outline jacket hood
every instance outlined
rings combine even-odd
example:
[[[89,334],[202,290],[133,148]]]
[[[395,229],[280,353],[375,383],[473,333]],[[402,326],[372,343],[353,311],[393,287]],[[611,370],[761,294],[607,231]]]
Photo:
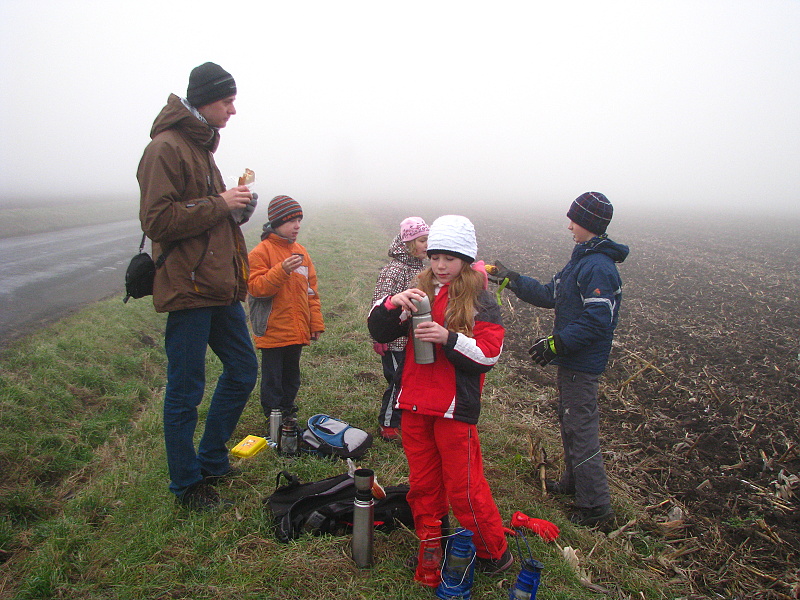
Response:
[[[578,258],[591,253],[598,253],[606,255],[616,263],[622,263],[627,257],[629,253],[629,246],[614,242],[604,234],[596,237],[584,243],[576,245],[573,251],[573,258]]]
[[[262,241],[266,239],[271,234],[278,235],[272,228],[269,221],[263,225],[262,230],[261,239]]]
[[[271,226],[270,222],[266,222],[262,227],[261,241],[267,239],[271,235],[275,236],[278,240],[282,240],[285,244],[290,245],[294,244],[295,242],[282,236],[275,231]]]
[[[402,240],[400,235],[398,234],[391,243],[388,252],[388,256],[405,264],[418,266],[423,264],[421,260],[411,255],[408,251],[405,244]]]
[[[188,137],[192,142],[213,152],[218,148],[220,137],[218,129],[212,127],[195,115],[182,101],[176,94],[170,94],[167,103],[156,118],[151,129],[150,138],[154,138],[159,134],[170,129],[176,129]]]

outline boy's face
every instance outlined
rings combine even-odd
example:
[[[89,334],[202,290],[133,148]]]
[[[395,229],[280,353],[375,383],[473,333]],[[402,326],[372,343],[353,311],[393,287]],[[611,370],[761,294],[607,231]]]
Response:
[[[568,227],[568,229],[572,232],[575,243],[578,244],[586,242],[594,238],[598,235],[586,229],[570,220]]]
[[[296,218],[285,222],[279,226],[274,228],[274,231],[280,236],[290,240],[293,242],[297,239],[300,229],[302,217],[298,217]]]

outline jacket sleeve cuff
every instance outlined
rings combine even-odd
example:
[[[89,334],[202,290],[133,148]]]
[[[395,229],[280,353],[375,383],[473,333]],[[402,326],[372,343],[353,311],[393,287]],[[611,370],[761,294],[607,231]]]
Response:
[[[448,334],[448,338],[444,346],[445,348],[450,349],[454,348],[458,340],[458,333],[449,330]]]

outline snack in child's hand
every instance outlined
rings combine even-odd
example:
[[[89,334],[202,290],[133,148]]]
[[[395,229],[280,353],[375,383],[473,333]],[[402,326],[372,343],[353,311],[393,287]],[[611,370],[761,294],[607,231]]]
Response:
[[[498,273],[498,268],[494,265],[489,264],[485,264],[484,266],[486,273],[494,275]]]
[[[243,176],[239,177],[238,184],[239,186],[252,184],[255,180],[255,173],[251,169],[245,168]]]

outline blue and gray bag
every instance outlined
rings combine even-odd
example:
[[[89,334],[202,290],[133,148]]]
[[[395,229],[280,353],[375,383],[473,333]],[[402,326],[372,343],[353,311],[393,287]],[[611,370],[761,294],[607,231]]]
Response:
[[[303,432],[302,439],[306,449],[324,456],[335,456],[343,459],[350,458],[361,458],[372,445],[372,435],[365,431],[350,425],[345,421],[323,414],[318,414],[308,418],[307,427]]]

